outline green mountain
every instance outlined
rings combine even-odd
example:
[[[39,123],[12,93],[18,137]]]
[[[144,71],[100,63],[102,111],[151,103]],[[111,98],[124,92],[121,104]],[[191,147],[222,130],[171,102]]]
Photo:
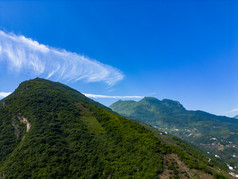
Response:
[[[120,116],[114,113],[108,108],[89,99],[75,90],[61,84],[38,78],[21,83],[14,93],[0,101],[0,178],[108,178],[170,178],[214,178],[222,178],[231,177],[220,169],[226,170],[226,166],[217,160],[209,156],[188,144],[177,138],[169,135],[162,135],[149,126]]]
[[[155,98],[151,97],[146,97],[141,100],[137,102],[133,101],[117,101],[109,107],[116,112],[122,115],[145,123],[155,127],[162,131],[167,132],[193,144],[204,151],[209,153],[225,162],[237,172],[238,164],[238,121],[237,119],[220,116],[213,115],[202,111],[189,111],[184,108],[179,102],[166,99],[162,100],[161,101]]]

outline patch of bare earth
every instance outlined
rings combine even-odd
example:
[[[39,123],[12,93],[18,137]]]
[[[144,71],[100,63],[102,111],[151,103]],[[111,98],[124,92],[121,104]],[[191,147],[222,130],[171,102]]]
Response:
[[[80,103],[76,103],[75,105],[76,105],[79,110],[80,110],[82,114],[87,115],[89,115],[93,112],[91,112]]]
[[[27,118],[24,117],[19,114],[17,117],[18,117],[18,119],[21,123],[25,124],[26,128],[26,132],[28,132],[30,130],[31,126],[31,125],[27,119]],[[17,139],[18,137],[19,139],[20,134],[20,130],[19,126],[20,127],[18,122],[14,120],[14,116],[12,119],[12,122],[11,123],[14,128],[14,133]],[[22,139],[23,141],[24,137],[23,135]]]
[[[176,154],[166,154],[164,158],[164,171],[159,176],[160,179],[191,179],[195,178],[202,179],[213,179],[213,176],[211,175],[198,170],[193,169],[189,169],[178,157]]]
[[[218,149],[219,151],[223,151],[225,149],[223,145],[219,145]]]
[[[25,124],[26,126],[26,132],[28,132],[30,130],[31,126],[31,125],[25,117],[19,115],[18,118],[20,121],[21,122]]]

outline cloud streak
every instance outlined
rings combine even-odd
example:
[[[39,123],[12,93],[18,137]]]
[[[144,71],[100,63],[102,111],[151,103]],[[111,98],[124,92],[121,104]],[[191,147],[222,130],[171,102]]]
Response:
[[[29,72],[35,75],[43,77],[49,79],[54,79],[62,81],[73,81],[84,80],[87,82],[104,82],[109,85],[113,85],[124,78],[123,74],[117,69],[111,66],[102,63],[98,61],[82,55],[64,50],[65,49],[58,49],[41,44],[29,38],[27,38],[21,35],[19,36],[12,33],[7,33],[0,30],[0,66],[2,62],[7,62],[9,70],[19,73],[24,72]]]
[[[0,99],[3,98],[4,98],[11,94],[11,92],[0,92]]]
[[[140,99],[145,97],[143,96],[114,96],[100,95],[94,94],[82,93],[86,96],[92,98],[103,98],[118,99]]]
[[[95,94],[83,93],[86,97],[93,98],[100,98],[115,99],[140,99],[145,97],[143,96],[115,96],[101,95]],[[4,98],[11,94],[13,92],[0,92],[0,99]]]
[[[237,115],[238,113],[238,107],[234,107],[232,110],[221,113],[220,115],[226,115],[230,117],[233,117]]]
[[[238,108],[234,108],[236,109],[233,109],[229,112],[238,112]]]

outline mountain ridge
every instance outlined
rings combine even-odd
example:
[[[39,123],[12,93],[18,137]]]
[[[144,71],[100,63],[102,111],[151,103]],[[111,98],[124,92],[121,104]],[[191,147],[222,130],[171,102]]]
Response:
[[[226,170],[226,166],[215,159],[209,162],[209,156],[203,153],[196,153],[197,150],[183,142],[175,142],[180,139],[167,136],[159,136],[144,126],[139,124],[134,121],[118,115],[114,113],[108,108],[86,97],[77,91],[62,84],[38,78],[37,79],[26,81],[20,84],[18,88],[9,96],[0,101],[0,174],[1,178],[110,178],[156,178],[169,175],[173,177],[189,178],[194,175],[200,178],[203,176],[214,178],[229,176],[226,172],[220,169]]]
[[[237,170],[238,157],[238,123],[237,119],[231,118],[224,116],[217,116],[203,111],[197,110],[198,111],[187,110],[179,103],[176,101],[169,100],[170,103],[175,105],[168,105],[162,101],[153,98],[153,102],[146,100],[152,98],[145,98],[141,100],[130,105],[127,104],[127,101],[118,101],[112,104],[110,108],[116,112],[126,117],[143,122],[150,125],[155,127],[165,132],[168,132],[193,144],[203,150],[210,153],[214,156],[216,156],[220,158],[231,166],[235,170]]]

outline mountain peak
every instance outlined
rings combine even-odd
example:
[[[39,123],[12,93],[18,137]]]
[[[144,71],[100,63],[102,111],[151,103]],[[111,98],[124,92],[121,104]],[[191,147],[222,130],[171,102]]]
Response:
[[[170,107],[180,108],[185,110],[185,109],[181,103],[178,102],[180,101],[176,101],[168,99],[164,99],[161,101],[165,106]]]
[[[145,97],[140,100],[141,101],[154,102],[159,102],[161,101],[154,97]]]
[[[155,105],[160,105],[164,106],[168,108],[179,109],[185,110],[185,109],[182,104],[181,104],[177,101],[172,100],[168,99],[164,99],[161,101],[158,99],[154,97],[145,97],[138,102],[138,103],[142,103],[144,102],[148,103],[152,105],[157,104]]]

